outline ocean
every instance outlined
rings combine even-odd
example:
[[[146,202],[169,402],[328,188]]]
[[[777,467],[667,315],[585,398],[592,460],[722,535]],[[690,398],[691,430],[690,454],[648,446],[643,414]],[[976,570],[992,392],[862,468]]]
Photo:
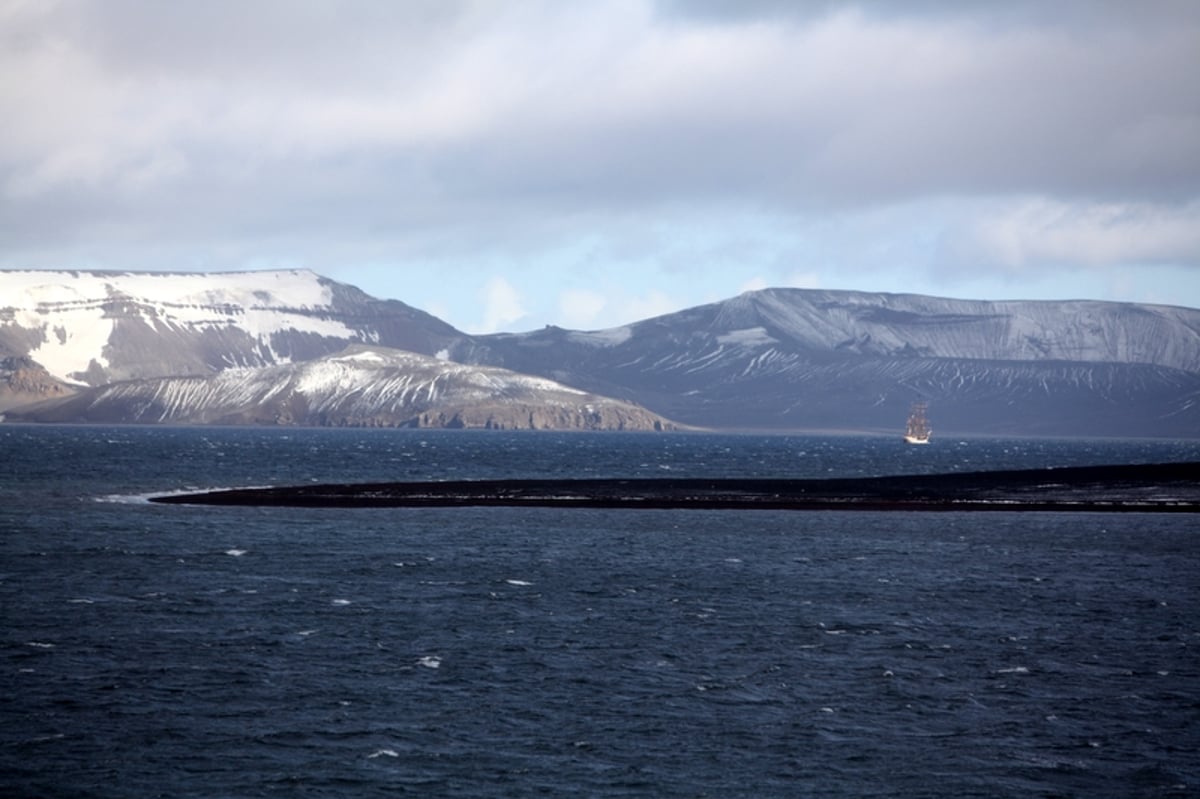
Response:
[[[922,448],[884,437],[32,426],[0,425],[0,795],[7,797],[386,797],[1200,796],[1200,525],[1195,514],[449,508],[322,509],[156,505],[152,494],[225,487],[334,482],[495,478],[666,476],[787,477],[857,476],[1118,463],[1200,461],[1200,441],[937,439]]]

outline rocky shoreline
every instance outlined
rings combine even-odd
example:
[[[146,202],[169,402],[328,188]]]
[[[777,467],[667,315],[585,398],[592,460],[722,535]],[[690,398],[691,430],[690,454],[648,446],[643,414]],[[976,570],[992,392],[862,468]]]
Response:
[[[628,479],[535,479],[329,484],[221,490],[151,497],[152,502],[172,504],[321,507],[338,508],[496,506],[669,509],[706,509],[938,511],[986,510],[997,511],[1200,512],[1200,463],[1167,463],[855,478],[787,479],[632,478]]]

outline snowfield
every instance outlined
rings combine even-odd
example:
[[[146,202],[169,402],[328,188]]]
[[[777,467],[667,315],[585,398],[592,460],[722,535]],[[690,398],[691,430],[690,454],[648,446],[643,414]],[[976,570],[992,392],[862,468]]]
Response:
[[[79,385],[88,382],[81,377],[94,365],[107,369],[111,363],[106,351],[120,322],[137,319],[153,330],[191,331],[237,329],[258,340],[262,349],[274,362],[288,362],[290,357],[275,350],[271,338],[278,333],[290,331],[355,340],[357,332],[337,320],[322,317],[320,312],[329,310],[333,299],[331,284],[309,270],[283,270],[266,272],[196,273],[157,273],[0,271],[0,329],[6,321],[32,332],[42,340],[27,353],[57,379]]]

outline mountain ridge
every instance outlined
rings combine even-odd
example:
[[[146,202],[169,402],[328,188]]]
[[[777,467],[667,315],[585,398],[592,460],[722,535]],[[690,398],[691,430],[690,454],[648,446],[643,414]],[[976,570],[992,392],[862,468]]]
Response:
[[[605,395],[628,399],[686,424],[708,427],[771,430],[838,429],[884,430],[899,427],[911,401],[930,402],[938,429],[967,433],[1060,435],[1200,435],[1200,311],[1180,307],[1096,301],[992,301],[947,299],[916,295],[778,288],[761,290],[604,331],[570,331],[559,328],[460,339],[450,351],[451,358],[543,375]]]
[[[428,357],[446,374],[460,366],[501,368],[632,404],[688,427],[769,431],[830,429],[872,431],[898,430],[912,401],[928,402],[936,434],[1200,436],[1200,310],[1178,306],[1098,301],[991,301],[821,289],[769,288],[604,330],[572,330],[551,326],[529,332],[470,335],[397,300],[376,300],[360,290],[305,270],[219,273],[0,272],[0,357],[25,358],[80,392],[129,380],[186,376],[206,378],[237,368],[267,368],[331,357],[353,345],[388,347]],[[22,368],[22,386],[31,387],[41,373]]]
[[[560,329],[578,343],[624,344],[635,334],[666,325],[728,337],[721,344],[792,342],[809,350],[869,355],[965,358],[976,360],[1047,360],[1148,363],[1191,371],[1200,370],[1200,311],[1178,306],[1086,300],[1055,301],[1041,300],[966,300],[919,295],[807,289],[769,288],[604,330],[572,331],[550,326],[540,331],[475,336],[474,340],[534,339]],[[1142,314],[1145,329],[1131,330],[1124,324],[1113,326],[1115,315]],[[1187,341],[1180,344],[1174,336],[1158,336],[1166,328],[1187,330]],[[1106,327],[1123,335],[1105,339]],[[1073,333],[1065,339],[1059,330]]]

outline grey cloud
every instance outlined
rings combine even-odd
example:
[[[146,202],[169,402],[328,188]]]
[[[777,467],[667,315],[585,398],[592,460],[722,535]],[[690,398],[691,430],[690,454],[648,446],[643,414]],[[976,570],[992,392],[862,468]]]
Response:
[[[579,86],[597,99],[569,116],[547,111],[528,120],[513,120],[465,146],[455,174],[546,193],[555,199],[680,200],[689,197],[739,197],[807,208],[877,203],[933,194],[1039,193],[1090,198],[1131,196],[1176,201],[1194,195],[1200,179],[1200,84],[1190,78],[1198,65],[1195,31],[1162,33],[1153,43],[1117,33],[1102,48],[1061,35],[995,41],[956,29],[936,34],[910,29],[863,34],[865,49],[856,50],[858,29],[844,25],[773,43],[777,50],[751,63],[731,65],[743,75],[713,75],[706,86],[681,80],[666,87],[657,107],[630,112],[610,106],[613,85]]]
[[[944,267],[952,271],[964,262],[1018,276],[1035,270],[1072,265],[1082,267],[1108,267],[1123,264],[1138,265],[1200,264],[1200,202],[1177,206],[1119,203],[1103,203],[1080,206],[1038,199],[1029,199],[973,217],[948,231],[939,253]]]
[[[789,22],[803,25],[836,14],[850,12],[883,21],[910,20],[922,21],[953,20],[994,28],[1055,26],[1128,28],[1149,25],[1172,24],[1182,18],[1195,19],[1200,12],[1191,0],[1148,0],[1132,4],[1124,0],[1007,0],[1001,3],[994,0],[825,0],[657,0],[655,5],[662,18],[705,21],[716,23]]]
[[[850,211],[935,196],[1044,196],[1067,202],[1193,206],[1200,183],[1200,5],[1180,3],[916,3],[804,4],[661,4],[656,11],[634,1],[600,5],[456,3],[183,3],[74,1],[8,13],[0,61],[0,111],[9,122],[0,133],[0,196],[9,208],[0,222],[0,236],[10,254],[52,248],[58,242],[127,244],[143,239],[211,242],[216,258],[285,250],[327,257],[503,241],[518,247],[642,214],[686,214],[688,209],[757,208],[779,215]]]
[[[439,47],[479,14],[472,3],[423,0],[390,3],[373,0],[312,0],[301,5],[285,0],[258,0],[246,3],[163,3],[152,0],[68,0],[29,12],[42,32],[49,27],[54,35],[65,35],[94,52],[99,60],[116,70],[135,72],[150,70],[161,75],[179,74],[191,77],[226,76],[244,80],[322,81],[322,75],[332,79],[370,76],[372,61],[400,63]]]

